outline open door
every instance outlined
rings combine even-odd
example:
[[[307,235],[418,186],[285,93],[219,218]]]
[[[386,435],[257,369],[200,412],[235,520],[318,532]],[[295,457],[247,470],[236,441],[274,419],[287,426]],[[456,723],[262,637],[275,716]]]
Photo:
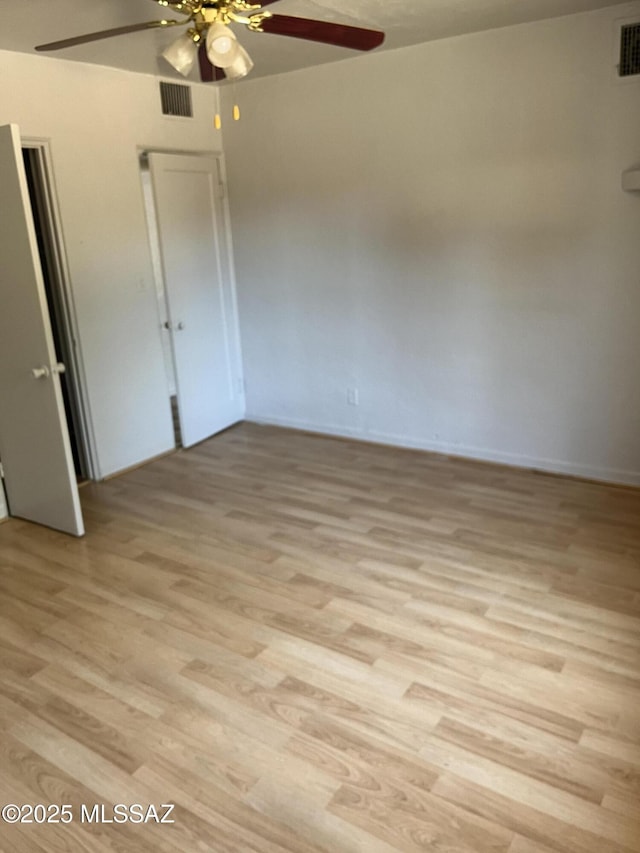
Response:
[[[56,359],[25,174],[18,126],[0,126],[0,322],[0,457],[3,465],[9,510],[12,515],[78,536],[83,535],[84,529],[59,377],[64,368]]]
[[[230,283],[224,275],[221,253],[222,220],[220,199],[221,187],[215,157],[150,153],[148,160],[151,174],[175,367],[179,418],[183,446],[188,447],[234,424],[243,418],[243,404],[235,387],[232,352],[235,329],[235,309]]]

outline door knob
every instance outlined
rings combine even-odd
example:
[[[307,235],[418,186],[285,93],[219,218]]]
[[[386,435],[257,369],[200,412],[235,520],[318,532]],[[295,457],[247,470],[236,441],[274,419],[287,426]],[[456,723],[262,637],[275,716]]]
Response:
[[[57,362],[52,368],[52,373],[57,374],[62,374],[66,372],[66,367],[64,363],[61,362]]]
[[[177,325],[177,330],[184,330],[185,326],[184,322],[180,321]]]
[[[43,367],[33,368],[32,370],[32,374],[35,379],[45,379],[50,376],[50,372],[48,366],[41,366]]]

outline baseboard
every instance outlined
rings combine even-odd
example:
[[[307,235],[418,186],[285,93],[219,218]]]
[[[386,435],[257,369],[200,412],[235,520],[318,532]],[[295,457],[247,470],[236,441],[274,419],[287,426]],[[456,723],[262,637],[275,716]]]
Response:
[[[147,458],[127,467],[110,472],[106,474],[102,477],[102,481],[108,481],[139,469],[151,463],[169,456],[177,452],[178,449],[174,447],[161,453],[155,455],[149,458]]]
[[[454,443],[416,439],[403,435],[373,431],[328,424],[320,424],[299,419],[270,417],[248,412],[244,420],[259,424],[277,426],[337,437],[347,438],[396,447],[420,450],[449,456],[493,463],[521,469],[530,469],[616,485],[622,485],[640,487],[640,472],[635,472],[584,465],[558,460],[521,455]]]

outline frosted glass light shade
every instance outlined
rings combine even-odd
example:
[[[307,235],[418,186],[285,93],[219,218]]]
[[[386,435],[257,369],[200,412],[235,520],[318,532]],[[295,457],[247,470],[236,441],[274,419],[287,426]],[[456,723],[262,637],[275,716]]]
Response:
[[[237,57],[231,65],[225,68],[226,77],[231,80],[237,80],[247,76],[254,66],[254,64],[247,52],[239,43],[238,46]]]
[[[232,66],[239,56],[240,47],[237,42],[236,37],[232,30],[227,26],[218,22],[211,25],[207,30],[206,43],[207,55],[211,63],[220,68],[226,69]]]
[[[163,51],[161,56],[180,73],[184,76],[188,76],[192,69],[198,53],[198,45],[189,34],[184,34]]]

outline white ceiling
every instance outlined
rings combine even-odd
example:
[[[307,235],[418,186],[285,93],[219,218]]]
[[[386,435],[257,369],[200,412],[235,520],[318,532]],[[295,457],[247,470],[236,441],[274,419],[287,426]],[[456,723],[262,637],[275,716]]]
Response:
[[[462,34],[618,5],[621,0],[347,0],[282,0],[269,8],[273,12],[357,25],[383,30],[386,34],[385,43],[379,51]],[[0,5],[0,49],[32,53],[35,45],[99,30],[180,15],[167,14],[152,0],[21,0],[12,3],[5,0]],[[183,30],[174,28],[170,30],[133,33],[43,55],[182,79],[158,54]],[[254,34],[241,27],[237,32],[255,62],[251,77],[268,75],[356,56],[357,52],[269,34]]]

